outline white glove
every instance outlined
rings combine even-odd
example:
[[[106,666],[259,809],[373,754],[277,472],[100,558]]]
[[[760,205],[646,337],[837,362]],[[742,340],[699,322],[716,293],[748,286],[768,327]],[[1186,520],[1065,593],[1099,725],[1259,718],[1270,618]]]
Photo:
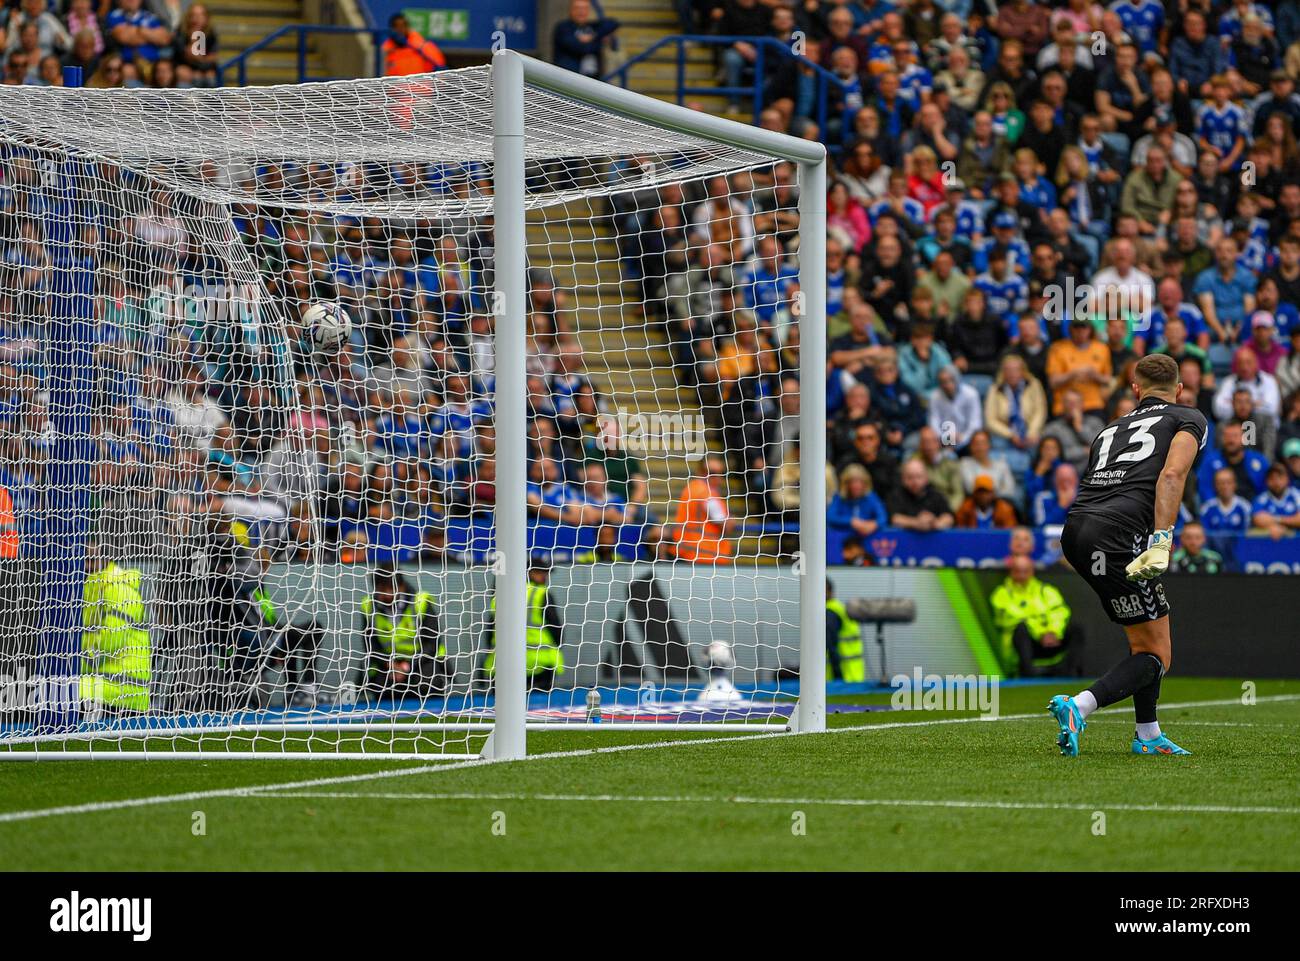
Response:
[[[1172,545],[1173,528],[1155,531],[1151,536],[1148,549],[1126,566],[1126,576],[1131,581],[1147,580],[1160,576],[1168,570]]]

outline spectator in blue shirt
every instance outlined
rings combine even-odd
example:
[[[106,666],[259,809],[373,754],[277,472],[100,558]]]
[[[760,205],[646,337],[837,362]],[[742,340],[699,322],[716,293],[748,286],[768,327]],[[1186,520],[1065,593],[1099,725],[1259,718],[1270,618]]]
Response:
[[[1143,56],[1156,53],[1161,30],[1165,23],[1165,10],[1159,0],[1118,0],[1110,5],[1109,9],[1118,15],[1125,30],[1133,39]]]
[[[991,271],[993,252],[999,250],[1005,252],[1009,267],[1017,274],[1023,276],[1031,270],[1032,259],[1029,247],[1019,235],[1020,223],[1014,211],[1002,209],[998,211],[990,220],[992,236],[985,238],[975,246],[971,265],[977,273]]]
[[[859,464],[850,464],[841,471],[839,482],[839,491],[833,499],[828,510],[828,524],[833,529],[852,538],[863,539],[871,536],[889,523],[884,504],[872,488],[870,476],[866,468]]]
[[[173,40],[172,33],[162,22],[143,6],[143,0],[118,0],[118,7],[107,15],[106,24],[109,34],[118,45],[124,58],[134,61],[141,71],[151,71],[152,65],[159,59],[162,49],[170,46]],[[142,78],[148,80],[149,76]]]
[[[849,9],[854,13],[856,32],[865,36],[872,36],[883,28],[886,15],[897,11],[899,6],[886,0],[858,0],[858,2],[849,4]]]
[[[575,556],[575,560],[613,560],[621,529],[627,522],[627,501],[609,489],[603,464],[589,460],[581,467],[582,485],[577,492],[582,504],[584,519],[587,525],[596,527],[596,549],[594,554]]]
[[[1034,525],[1040,526],[1064,524],[1069,509],[1078,493],[1079,476],[1075,467],[1068,462],[1062,462],[1056,468],[1053,474],[1051,487],[1039,492],[1034,499],[1032,507]]]
[[[1247,319],[1255,310],[1255,293],[1257,282],[1255,275],[1238,264],[1239,247],[1232,237],[1222,237],[1215,246],[1216,266],[1205,269],[1197,276],[1193,286],[1193,292],[1206,322],[1221,344],[1236,344]]]
[[[1255,3],[1250,0],[1231,0],[1229,8],[1219,18],[1219,34],[1221,38],[1237,39],[1241,37],[1245,20],[1252,15],[1260,20],[1263,28],[1269,35],[1273,33],[1273,17],[1264,5]]]
[[[1254,525],[1263,529],[1275,540],[1291,534],[1300,527],[1300,492],[1290,485],[1287,469],[1280,463],[1274,462],[1267,470],[1265,481],[1266,489],[1255,497],[1252,505]]]
[[[1207,532],[1218,534],[1245,534],[1251,525],[1252,509],[1250,502],[1237,494],[1236,474],[1230,469],[1225,467],[1213,472],[1214,498],[1202,503],[1200,510],[1200,520]]]
[[[1195,343],[1201,358],[1210,341],[1210,330],[1204,319],[1202,311],[1193,304],[1183,301],[1183,288],[1177,277],[1165,277],[1157,287],[1157,304],[1146,320],[1145,327],[1139,326],[1135,333],[1135,351],[1142,353],[1167,347],[1170,354],[1181,360],[1181,356],[1189,340]],[[1171,324],[1177,324],[1172,343],[1168,331]]]
[[[913,324],[908,343],[903,345],[897,354],[901,381],[919,396],[926,397],[938,388],[939,373],[953,362],[945,346],[935,341],[935,329],[932,323],[919,321]]]
[[[417,411],[414,399],[403,391],[395,397],[390,408],[379,415],[374,426],[375,448],[393,458],[413,460],[429,456],[431,438],[424,420]]]
[[[1269,462],[1256,450],[1244,446],[1242,423],[1236,421],[1230,421],[1222,427],[1219,450],[1205,450],[1198,471],[1198,490],[1202,501],[1208,501],[1215,497],[1214,478],[1218,471],[1226,468],[1232,472],[1235,479],[1237,494],[1251,500],[1263,489],[1265,473]]]
[[[591,0],[570,0],[568,18],[557,23],[553,33],[554,61],[556,65],[587,77],[598,78],[602,75],[604,51],[620,25],[618,21],[599,15],[593,19]]]
[[[1206,20],[1204,14],[1197,10],[1188,10],[1183,19],[1183,35],[1175,38],[1170,45],[1169,68],[1176,81],[1180,92],[1192,99],[1208,98],[1211,94],[1210,80],[1218,71],[1222,47],[1217,38],[1208,36]]]
[[[789,292],[798,281],[798,269],[783,259],[781,247],[776,237],[766,236],[758,241],[754,266],[746,274],[742,280],[746,305],[763,326],[771,326],[776,319],[778,309],[788,298]]]
[[[526,487],[527,508],[529,515],[552,522],[576,525],[581,524],[583,499],[567,484],[563,482],[561,469],[557,461],[550,457],[541,456],[532,459],[529,464],[529,477]]]
[[[1219,173],[1226,173],[1240,168],[1249,132],[1249,125],[1246,110],[1231,99],[1234,94],[1232,78],[1226,74],[1217,74],[1210,81],[1211,99],[1203,102],[1197,114],[1195,132],[1199,149],[1217,156]]]
[[[871,385],[871,406],[885,422],[885,443],[892,448],[902,448],[907,437],[920,429],[925,423],[925,412],[922,398],[901,382],[897,358],[892,353],[884,355],[876,365],[874,381]]]
[[[1004,325],[1010,327],[1028,304],[1029,288],[1024,278],[1009,268],[1007,250],[995,245],[988,253],[989,269],[975,278],[974,287],[983,293],[990,313],[1002,318]]]

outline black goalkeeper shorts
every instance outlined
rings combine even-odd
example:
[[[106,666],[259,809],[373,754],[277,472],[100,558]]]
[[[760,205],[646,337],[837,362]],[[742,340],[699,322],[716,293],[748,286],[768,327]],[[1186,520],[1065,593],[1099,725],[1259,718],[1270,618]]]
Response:
[[[1150,531],[1137,529],[1102,515],[1069,514],[1061,536],[1062,552],[1073,568],[1094,590],[1111,620],[1121,625],[1130,625],[1157,620],[1169,614],[1170,609],[1159,577],[1144,581],[1128,581],[1125,572],[1126,566],[1146,549]]]

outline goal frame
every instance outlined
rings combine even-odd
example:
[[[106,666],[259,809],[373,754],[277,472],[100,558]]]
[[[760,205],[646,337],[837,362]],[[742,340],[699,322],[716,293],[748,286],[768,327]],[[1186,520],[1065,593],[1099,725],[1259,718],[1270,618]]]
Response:
[[[226,724],[206,728],[175,725],[118,734],[145,742],[139,750],[41,750],[41,744],[80,741],[94,745],[95,733],[81,732],[13,738],[0,749],[25,744],[36,750],[0,750],[0,761],[220,759],[431,761],[510,760],[526,757],[528,730],[755,733],[775,730],[806,734],[825,730],[825,637],[826,499],[824,469],[826,457],[826,148],[821,144],[716,117],[575,74],[509,49],[493,55],[490,71],[493,135],[495,424],[497,436],[495,597],[496,639],[493,719],[473,722],[393,721]],[[611,114],[797,165],[799,190],[800,351],[800,543],[794,567],[799,579],[799,696],[791,717],[784,723],[687,722],[670,724],[529,722],[526,669],[527,521],[527,392],[526,90],[531,86]],[[66,526],[58,528],[57,565],[42,582],[43,622],[40,652],[62,682],[76,682],[82,578],[77,576],[85,535],[85,511],[77,508],[89,489],[88,457],[68,456],[55,491],[69,501]],[[486,733],[486,742],[477,754],[150,750],[147,740],[170,736],[199,737],[209,733],[415,732],[425,730],[460,730]],[[76,270],[66,251],[52,278],[57,368],[70,374],[86,370],[92,294],[89,275]],[[87,443],[89,419],[80,411],[56,424],[57,441],[65,454],[69,443]],[[45,707],[41,721],[58,724],[75,715],[71,702]],[[75,391],[86,388],[82,377],[68,376],[60,388],[71,401],[62,406],[76,412]]]
[[[807,733],[825,730],[825,532],[826,278],[826,149],[822,144],[713,116],[595,80],[507,49],[493,55],[491,71],[494,133],[494,206],[497,312],[495,329],[497,449],[496,545],[498,568],[495,587],[498,644],[494,731],[484,753],[500,760],[526,756],[527,706],[525,669],[526,589],[526,363],[525,89],[531,86],[654,126],[762,153],[799,166],[799,280],[803,301],[799,324],[815,335],[800,337],[800,545],[795,564],[799,579],[799,698],[786,730]],[[610,724],[566,725],[575,730],[611,730]]]

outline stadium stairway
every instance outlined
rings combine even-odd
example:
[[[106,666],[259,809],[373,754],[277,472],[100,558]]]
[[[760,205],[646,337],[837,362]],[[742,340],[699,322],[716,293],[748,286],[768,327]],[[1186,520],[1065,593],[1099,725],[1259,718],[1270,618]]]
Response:
[[[220,59],[224,61],[259,41],[281,27],[304,22],[302,0],[217,0],[207,5],[218,34]],[[289,35],[279,39],[268,48],[250,55],[248,65],[248,84],[253,85],[266,85],[298,82],[297,36]],[[318,35],[307,34],[307,74],[312,78],[326,76],[326,69],[317,48]]]
[[[528,226],[529,264],[551,270],[558,286],[568,292],[574,307],[572,317],[595,388],[609,398],[616,410],[637,413],[663,412],[699,415],[699,406],[692,391],[678,388],[666,339],[657,324],[652,330],[639,309],[639,284],[622,278],[618,248],[609,218],[587,219],[587,205],[575,204],[567,214],[553,213],[563,221],[562,237],[537,215],[530,215]],[[687,474],[685,459],[647,458],[651,506],[663,517]]]
[[[534,217],[528,222],[530,264],[555,271],[559,285],[573,292],[575,323],[595,385],[621,410],[644,413],[660,412],[694,418],[703,416],[694,390],[678,388],[665,335],[660,327],[647,325],[637,308],[638,284],[622,279],[615,239],[607,217],[594,220],[578,217],[575,209],[562,238],[549,237],[544,224]],[[286,25],[304,22],[301,0],[217,0],[208,6],[219,33],[223,60]],[[604,0],[605,13],[620,20],[621,57],[627,58],[680,31],[676,14],[668,0]],[[690,470],[684,455],[646,457],[651,508],[662,518],[671,519],[673,504]],[[255,86],[298,81],[297,38],[290,35],[249,57],[248,82]],[[630,70],[629,86],[636,91],[668,102],[676,99],[676,48],[670,45]],[[686,80],[692,86],[709,87],[717,81],[712,52],[705,48],[693,47],[687,51]],[[777,548],[772,538],[744,538],[738,549],[739,556],[774,556]],[[326,72],[312,34],[307,36],[308,76],[323,76]],[[694,96],[688,99],[707,111],[721,113],[726,104],[722,97]],[[744,497],[733,498],[732,513],[744,513]],[[574,267],[570,259],[576,246],[585,262]],[[621,317],[611,318],[610,305],[621,305]],[[710,430],[709,443],[716,450],[717,439]],[[596,262],[590,262],[587,251],[594,249]]]
[[[665,37],[680,33],[677,14],[668,0],[603,0],[602,5],[606,15],[619,21],[620,62],[630,59]],[[629,88],[664,101],[676,102],[677,84],[676,62],[677,52],[676,45],[667,45],[645,61],[634,65],[629,72]],[[686,84],[693,87],[709,87],[716,85],[717,77],[713,51],[695,44],[687,47],[685,69]],[[707,112],[722,114],[726,104],[725,98],[709,95],[691,95],[686,101],[697,104]]]
[[[629,413],[679,415],[692,424],[705,422],[696,391],[678,386],[663,325],[647,323],[639,304],[639,284],[622,278],[617,245],[609,217],[590,218],[587,205],[574,204],[567,212],[553,211],[550,228],[537,212],[530,214],[527,229],[530,266],[550,269],[558,287],[568,292],[573,308],[571,315],[594,387],[608,398],[615,410]],[[642,458],[647,469],[650,507],[664,522],[672,519],[675,501],[691,471],[684,453],[653,453]],[[774,560],[779,552],[778,538],[770,535],[741,537],[736,557]],[[747,510],[745,496],[733,493],[729,503],[733,516],[743,516]],[[710,428],[706,435],[710,450],[721,450],[718,434]],[[553,225],[562,224],[562,234]]]
[[[660,325],[647,325],[638,307],[639,285],[622,277],[612,226],[608,218],[589,219],[574,209],[561,238],[550,238],[555,247],[548,247],[546,226],[534,215],[529,222],[530,265],[549,267],[575,300],[574,320],[593,382],[620,411],[677,414],[691,419],[704,417],[695,391],[678,387],[666,336]],[[677,15],[668,0],[603,0],[604,14],[619,20],[620,61],[631,58],[660,40],[680,32]],[[691,470],[683,454],[646,456],[650,506],[662,520],[671,520],[675,500]],[[629,89],[673,103],[677,94],[677,47],[670,44],[629,70]],[[718,79],[711,49],[698,46],[687,47],[685,75],[688,86],[713,87]],[[776,537],[746,537],[737,546],[737,557],[774,559],[779,551]],[[725,111],[725,97],[693,94],[686,101],[719,116]],[[742,516],[747,510],[744,496],[731,497],[732,516]],[[581,250],[584,262],[573,267],[570,244]],[[719,439],[711,429],[707,438],[711,449],[720,449]],[[611,305],[622,305],[619,317],[611,316]],[[594,247],[595,263],[589,260],[587,243]]]

